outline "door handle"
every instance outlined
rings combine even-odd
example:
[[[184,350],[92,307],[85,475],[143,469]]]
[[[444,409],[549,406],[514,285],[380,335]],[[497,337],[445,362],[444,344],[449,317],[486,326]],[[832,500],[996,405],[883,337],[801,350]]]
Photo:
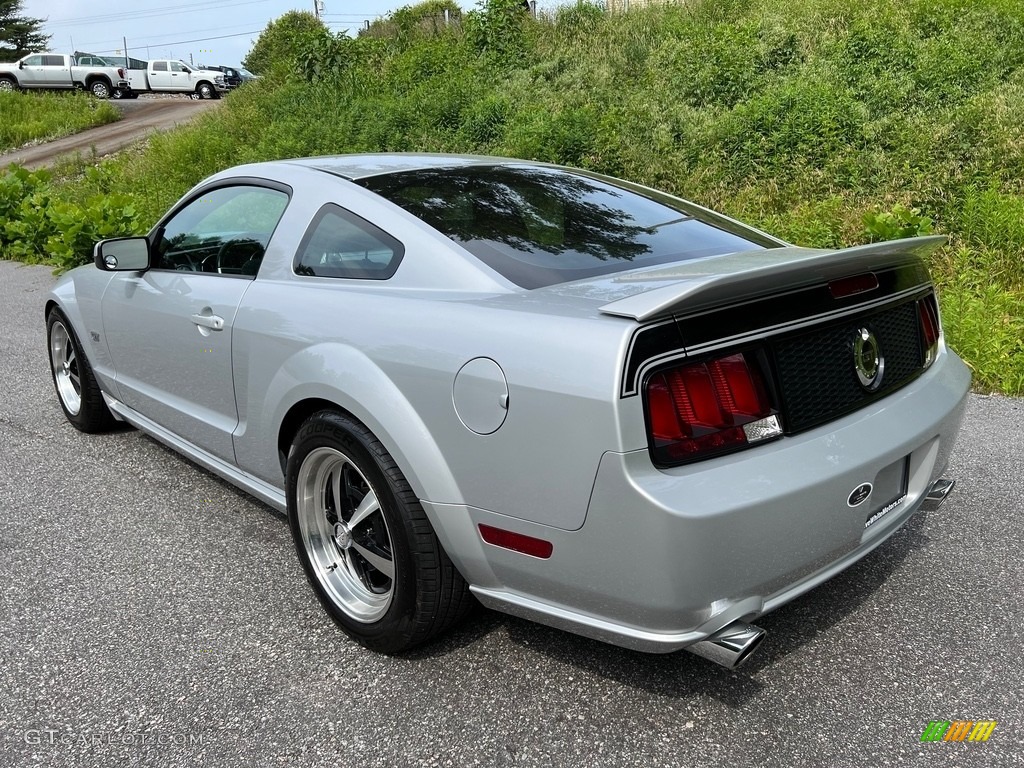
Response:
[[[192,322],[199,326],[211,329],[215,331],[222,331],[224,327],[224,321],[222,317],[215,315],[192,314],[191,317]]]

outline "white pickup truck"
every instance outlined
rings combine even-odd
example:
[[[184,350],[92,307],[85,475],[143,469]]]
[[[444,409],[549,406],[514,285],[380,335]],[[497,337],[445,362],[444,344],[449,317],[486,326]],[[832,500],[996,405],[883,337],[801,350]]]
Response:
[[[178,60],[150,60],[146,69],[127,69],[126,73],[129,81],[129,92],[122,94],[130,97],[139,92],[161,92],[184,93],[203,99],[219,98],[220,94],[228,90],[223,73],[218,71],[199,69]]]
[[[118,89],[129,87],[125,68],[109,66],[80,66],[74,56],[49,53],[30,54],[15,62],[0,64],[0,91],[11,91],[21,89],[86,89],[99,98],[108,98]]]

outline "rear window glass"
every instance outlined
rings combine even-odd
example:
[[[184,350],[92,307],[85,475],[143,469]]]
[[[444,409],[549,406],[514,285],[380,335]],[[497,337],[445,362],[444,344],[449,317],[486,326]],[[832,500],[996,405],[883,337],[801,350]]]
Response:
[[[370,177],[358,183],[402,207],[459,244],[517,285],[530,289],[628,269],[779,245],[776,241],[664,195],[558,169],[503,165],[429,169]]]

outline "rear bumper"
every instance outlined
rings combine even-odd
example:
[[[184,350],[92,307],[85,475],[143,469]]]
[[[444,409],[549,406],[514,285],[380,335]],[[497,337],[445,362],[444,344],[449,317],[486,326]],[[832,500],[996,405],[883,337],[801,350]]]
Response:
[[[970,381],[969,371],[955,355],[945,352],[926,374],[900,391],[827,426],[722,458],[666,470],[654,468],[646,451],[603,454],[584,525],[577,532],[554,529],[469,507],[458,515],[444,505],[424,505],[441,526],[443,542],[484,605],[616,644],[648,652],[670,652],[702,640],[735,620],[748,621],[777,608],[849,567],[893,535],[914,513],[925,506],[943,472],[960,427]],[[546,561],[483,544],[475,531],[480,522],[552,541],[553,555]],[[867,482],[885,490],[856,506],[850,506],[851,492]],[[891,479],[896,470],[907,478],[902,489]]]

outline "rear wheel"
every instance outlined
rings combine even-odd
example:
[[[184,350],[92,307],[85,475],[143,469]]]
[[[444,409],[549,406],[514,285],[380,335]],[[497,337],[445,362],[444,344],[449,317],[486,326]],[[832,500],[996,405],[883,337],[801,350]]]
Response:
[[[111,96],[112,90],[109,84],[105,80],[97,79],[92,82],[89,86],[90,91],[92,95],[99,99],[106,99]]]
[[[47,319],[47,332],[51,372],[60,404],[68,420],[79,430],[88,433],[105,431],[114,425],[115,420],[104,402],[101,391],[79,341],[66,317],[59,310],[53,309]]]
[[[387,451],[363,425],[338,412],[320,411],[303,423],[292,445],[287,464],[287,492],[289,520],[298,556],[322,605],[346,633],[364,646],[386,654],[404,651],[430,639],[462,618],[473,604],[467,585],[446,555],[411,488]]]

